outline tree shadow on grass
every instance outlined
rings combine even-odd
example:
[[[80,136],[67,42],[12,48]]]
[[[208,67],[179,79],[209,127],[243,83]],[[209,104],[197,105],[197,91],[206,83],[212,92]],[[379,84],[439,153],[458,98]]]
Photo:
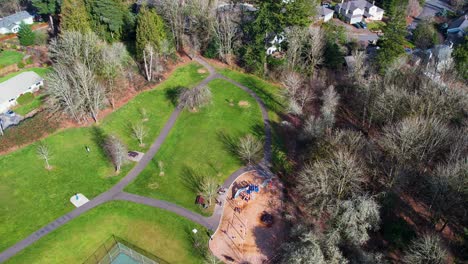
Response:
[[[96,126],[93,126],[91,131],[92,135],[92,140],[98,147],[99,148],[95,151],[99,151],[100,154],[104,156],[107,156],[107,152],[106,152],[104,147],[105,141],[107,136],[102,129]]]
[[[222,142],[225,149],[226,150],[231,154],[239,159],[237,150],[238,148],[238,138],[232,136],[222,131],[218,131],[217,134],[218,139]]]
[[[202,183],[205,177],[205,176],[191,168],[187,167],[184,167],[182,171],[183,175],[183,185],[194,192],[198,194],[202,188]]]
[[[186,88],[181,86],[175,86],[177,87],[173,87],[166,90],[165,95],[168,100],[170,100],[173,105],[176,106],[178,105],[178,99],[181,92],[181,91]]]

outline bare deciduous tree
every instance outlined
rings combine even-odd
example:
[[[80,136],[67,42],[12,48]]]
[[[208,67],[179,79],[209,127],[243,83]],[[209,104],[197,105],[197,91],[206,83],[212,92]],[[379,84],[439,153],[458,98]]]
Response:
[[[177,50],[182,50],[182,39],[185,28],[185,9],[186,9],[185,5],[185,1],[181,0],[161,0],[159,5],[160,9],[160,14],[165,20],[168,24],[171,30],[172,34],[175,44]]]
[[[139,141],[140,147],[143,147],[145,145],[144,142],[144,138],[147,136],[148,132],[148,131],[145,126],[142,123],[132,124],[132,135]]]
[[[51,153],[49,148],[46,144],[42,143],[40,143],[37,147],[37,154],[39,157],[39,158],[44,160],[46,164],[46,169],[50,170],[51,168],[49,161],[51,157]]]
[[[246,164],[250,165],[257,161],[261,156],[261,152],[263,148],[262,143],[253,136],[249,134],[239,139],[239,142],[236,148],[236,152],[239,158],[245,162]]]
[[[287,71],[283,76],[283,84],[286,89],[284,91],[283,96],[289,100],[289,104],[290,112],[297,114],[301,114],[304,108],[307,103],[314,99],[314,94],[310,87],[305,84],[304,80],[300,74],[293,72]]]
[[[323,93],[323,94],[321,98],[323,103],[322,104],[321,111],[322,117],[325,123],[327,128],[330,129],[332,128],[335,122],[335,115],[339,101],[340,97],[339,96],[336,92],[333,86],[329,86]]]
[[[180,93],[179,98],[179,104],[182,108],[189,109],[193,111],[194,111],[198,108],[203,106],[207,104],[211,101],[212,97],[212,95],[210,89],[206,86],[200,86],[190,89],[185,89]]]
[[[100,109],[104,106],[105,93],[105,89],[96,81],[95,76],[91,70],[84,65],[80,63],[75,63],[73,70],[74,74],[70,75],[69,81],[72,82],[72,86],[79,90],[80,95],[84,98],[84,103],[83,107],[91,116],[96,123],[99,121],[98,117]]]
[[[208,199],[208,202],[210,206],[212,203],[212,199],[216,196],[218,187],[218,184],[215,178],[213,177],[204,177],[202,180],[201,184],[200,182],[200,190],[204,197]]]
[[[231,64],[232,62],[233,48],[233,44],[239,30],[239,26],[234,20],[234,12],[227,12],[221,11],[217,13],[217,17],[214,22],[214,31],[219,43],[219,54],[221,59],[226,63]]]
[[[372,197],[364,196],[358,196],[351,199],[341,202],[336,209],[331,221],[331,232],[338,232],[340,235],[346,242],[357,246],[362,245],[368,241],[370,237],[367,231],[375,231],[379,228],[380,222],[380,207]]]
[[[147,44],[144,49],[143,52],[144,68],[147,81],[151,81],[153,77],[153,72],[154,63],[155,51],[154,47],[150,44]]]
[[[102,57],[101,64],[99,72],[105,80],[106,84],[106,95],[111,106],[114,107],[115,102],[115,94],[121,90],[124,86],[119,85],[115,83],[115,80],[122,76],[123,76],[125,64],[129,60],[129,56],[124,45],[121,43],[114,43],[106,48],[102,49]]]
[[[403,263],[408,264],[424,264],[428,263],[435,264],[442,264],[446,263],[448,254],[445,248],[443,247],[441,239],[437,236],[433,234],[427,234],[420,237],[413,241],[409,248],[407,249],[403,258]]]
[[[305,165],[298,175],[298,184],[297,188],[299,192],[306,201],[309,207],[320,212],[329,207],[336,205],[337,201],[348,199],[353,195],[361,193],[364,173],[362,169],[362,165],[353,154],[339,150],[332,153],[331,157],[327,159],[317,161],[313,163]]]
[[[115,167],[116,174],[117,173],[119,173],[121,169],[121,166],[125,164],[128,160],[127,158],[128,152],[126,147],[122,141],[115,136],[111,135],[105,139],[104,146],[105,149],[108,155]]]
[[[362,84],[365,80],[365,74],[367,70],[366,57],[366,56],[365,52],[361,51],[353,51],[352,56],[354,60],[354,65],[350,68],[350,72],[349,73],[351,78],[358,84]]]
[[[300,69],[302,71],[310,75],[314,73],[316,66],[322,63],[325,44],[325,36],[323,30],[318,27],[291,27],[286,30],[286,37],[288,41],[288,50],[286,51],[287,65],[288,70]]]

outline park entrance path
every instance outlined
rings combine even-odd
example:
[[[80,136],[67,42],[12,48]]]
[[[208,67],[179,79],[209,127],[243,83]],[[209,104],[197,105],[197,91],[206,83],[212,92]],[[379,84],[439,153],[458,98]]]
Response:
[[[220,222],[223,210],[223,206],[216,205],[212,216],[206,217],[169,202],[150,198],[124,192],[123,189],[137,177],[149,163],[156,154],[169,134],[181,112],[182,108],[177,106],[165,124],[159,135],[146,153],[133,169],[113,187],[107,191],[99,195],[87,203],[60,217],[35,232],[4,251],[0,253],[0,263],[4,262],[22,250],[53,231],[91,209],[109,201],[116,200],[120,200],[129,201],[167,210],[193,221],[211,230],[216,230]],[[222,187],[229,189],[230,185],[241,175],[247,172],[255,170],[261,175],[268,177],[272,177],[269,167],[271,159],[271,128],[267,110],[264,103],[257,94],[247,87],[217,73],[213,67],[201,58],[195,56],[194,60],[204,66],[209,72],[209,76],[202,81],[197,87],[205,86],[214,79],[223,79],[237,86],[247,92],[256,100],[260,107],[263,119],[265,131],[264,157],[258,165],[241,168],[230,175],[227,180],[223,183]]]

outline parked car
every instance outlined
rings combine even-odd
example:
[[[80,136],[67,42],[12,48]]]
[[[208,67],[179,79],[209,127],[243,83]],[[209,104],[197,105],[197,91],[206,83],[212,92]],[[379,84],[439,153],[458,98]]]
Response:
[[[359,23],[355,23],[354,25],[353,23],[353,26],[359,29],[362,28],[360,24]]]
[[[6,115],[10,116],[14,116],[15,114],[16,113],[11,110],[8,110],[6,113]]]
[[[362,21],[358,23],[362,28],[367,29],[367,24],[363,21]]]

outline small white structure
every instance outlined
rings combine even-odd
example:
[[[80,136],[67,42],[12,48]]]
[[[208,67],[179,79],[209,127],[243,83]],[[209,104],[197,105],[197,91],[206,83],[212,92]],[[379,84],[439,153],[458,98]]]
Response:
[[[342,3],[335,5],[335,10],[338,14],[342,15],[345,21],[350,24],[354,24],[362,21],[363,19],[367,21],[379,21],[383,19],[384,10],[364,0],[355,0]]]
[[[327,22],[333,18],[333,14],[334,12],[332,9],[328,8],[325,6],[319,6],[321,7],[317,7],[317,10],[318,18],[324,22]]]
[[[0,83],[0,114],[6,111],[10,108],[16,105],[18,97],[24,94],[29,92],[31,93],[37,91],[43,84],[43,79],[39,75],[31,71],[27,71],[29,72],[24,72],[4,82]]]
[[[34,17],[26,11],[22,11],[6,17],[0,18],[0,34],[17,33],[22,22],[26,24],[33,24],[33,19]]]
[[[76,207],[79,207],[89,202],[89,199],[84,196],[83,194],[79,193],[78,193],[74,195],[70,198],[70,202]]]

